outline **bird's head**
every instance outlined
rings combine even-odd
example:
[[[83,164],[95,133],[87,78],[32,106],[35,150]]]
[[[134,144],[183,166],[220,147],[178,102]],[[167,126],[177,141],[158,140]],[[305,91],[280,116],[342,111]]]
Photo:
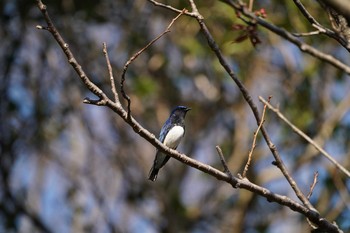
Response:
[[[178,106],[174,108],[171,113],[171,116],[177,118],[183,118],[187,115],[185,114],[190,110],[192,109],[185,106]]]

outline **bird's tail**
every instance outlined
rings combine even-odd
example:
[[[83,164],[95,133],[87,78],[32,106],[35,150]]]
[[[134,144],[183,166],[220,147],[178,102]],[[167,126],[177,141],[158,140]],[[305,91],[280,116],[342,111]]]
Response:
[[[160,169],[157,169],[153,167],[152,167],[150,171],[148,179],[154,182],[155,181],[156,181],[159,170]]]

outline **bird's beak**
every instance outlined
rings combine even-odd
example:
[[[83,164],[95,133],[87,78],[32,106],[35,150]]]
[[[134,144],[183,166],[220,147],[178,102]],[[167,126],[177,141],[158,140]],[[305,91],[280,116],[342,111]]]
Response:
[[[191,110],[191,108],[187,108],[186,111],[186,112]]]

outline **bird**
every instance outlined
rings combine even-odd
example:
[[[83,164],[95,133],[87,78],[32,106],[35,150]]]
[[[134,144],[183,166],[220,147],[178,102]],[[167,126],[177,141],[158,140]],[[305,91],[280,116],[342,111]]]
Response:
[[[185,106],[176,106],[172,111],[169,117],[166,121],[162,127],[160,132],[159,139],[163,144],[172,149],[176,149],[179,144],[185,133],[185,119],[186,113],[192,109]],[[149,174],[148,179],[152,181],[156,181],[159,170],[166,164],[170,157],[157,149],[155,157],[152,168],[150,170]]]

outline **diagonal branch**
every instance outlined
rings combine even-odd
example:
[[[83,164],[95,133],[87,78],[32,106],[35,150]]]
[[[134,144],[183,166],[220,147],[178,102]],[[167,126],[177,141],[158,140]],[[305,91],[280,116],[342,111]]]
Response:
[[[300,0],[293,0],[295,4],[306,19],[310,22],[313,27],[317,28],[319,33],[322,33],[336,40],[346,49],[350,52],[350,43],[349,43],[343,38],[333,31],[325,27],[318,22],[308,11],[301,2]]]
[[[188,16],[195,17],[195,14],[194,13],[182,10],[180,10],[169,5],[165,5],[167,4],[160,3],[154,0],[147,0],[150,2],[154,5],[157,6],[167,9],[168,9],[174,12],[180,13],[184,14]]]
[[[309,194],[308,193],[307,197],[309,200],[311,196],[316,185],[318,181],[318,174],[320,174],[316,171],[314,174],[314,176],[312,184],[311,183]]]
[[[229,169],[226,161],[223,154],[222,149],[218,146],[216,146],[216,149],[220,158],[220,160],[224,168],[224,172],[229,175],[229,176],[232,180],[233,176]],[[234,188],[236,188],[235,186]]]
[[[243,171],[242,176],[244,179],[246,176],[246,174],[250,165],[252,157],[252,155],[256,146],[256,142],[257,136],[265,120],[266,107],[267,107],[265,103],[261,119],[262,118],[259,124],[257,129],[254,133],[252,145],[248,155],[248,160],[245,166]],[[270,95],[268,101],[270,101],[271,97]]]
[[[111,84],[111,88],[112,92],[114,95],[114,100],[116,103],[120,102],[119,99],[118,93],[117,93],[114,80],[112,67],[110,61],[107,49],[106,43],[103,43],[103,52],[105,56],[106,61],[109,74]]]
[[[286,118],[278,109],[274,107],[267,101],[261,97],[259,97],[259,100],[268,106],[269,109],[271,110],[282,120],[289,126],[291,127],[291,129],[303,138],[313,146],[324,156],[329,160],[340,170],[346,175],[350,178],[350,172],[344,167],[339,163],[327,152],[313,140],[303,132]]]
[[[269,22],[249,11],[245,6],[240,4],[236,1],[230,0],[221,0],[247,17],[255,21],[260,25],[271,31],[292,43],[298,47],[301,51],[306,53],[327,63],[332,65],[337,68],[349,74],[350,74],[350,66],[349,66],[337,59],[333,56],[329,54],[323,52],[301,41],[297,38],[291,33],[282,28],[278,27],[275,25]]]
[[[81,66],[77,61],[69,48],[69,46],[63,39],[60,34],[54,26],[52,21],[47,11],[46,7],[47,6],[43,4],[41,0],[36,0],[38,7],[43,15],[47,23],[47,27],[37,26],[38,29],[43,29],[49,31],[55,39],[65,54],[70,64],[74,69],[77,73],[82,81],[87,85],[88,89],[102,100],[107,98],[106,94],[98,87],[93,83],[91,82],[83,70]]]
[[[240,90],[246,102],[247,102],[251,109],[258,125],[260,124],[261,120],[259,111],[250,94],[244,85],[240,80],[236,74],[232,69],[224,57],[218,45],[209,31],[202,17],[195,8],[193,12],[197,14],[196,18],[200,26],[201,30],[207,41],[210,47],[217,57],[221,65],[229,75],[236,84]],[[302,202],[306,206],[310,209],[313,208],[309,201],[301,191],[289,173],[280,156],[278,151],[276,147],[272,142],[264,126],[262,126],[261,129],[262,134],[269,148],[275,159],[275,163],[282,173],[294,191],[297,196]],[[191,4],[194,4],[192,0],[190,0]]]

